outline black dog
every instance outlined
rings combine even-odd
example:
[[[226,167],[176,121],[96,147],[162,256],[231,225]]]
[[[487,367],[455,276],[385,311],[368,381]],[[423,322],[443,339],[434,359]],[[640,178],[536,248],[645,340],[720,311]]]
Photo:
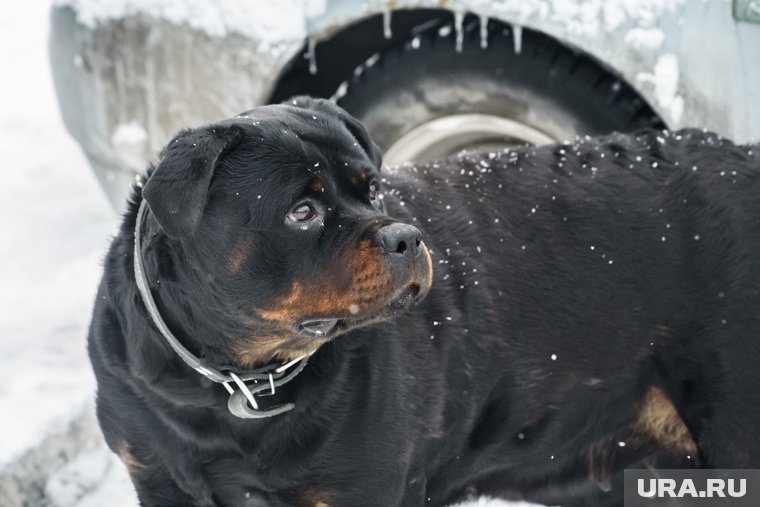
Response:
[[[381,154],[358,122],[327,101],[299,98],[291,104],[261,107],[238,117],[181,133],[168,145],[133,202],[108,255],[89,337],[90,356],[98,379],[98,417],[109,445],[126,463],[143,506],[266,506],[331,507],[444,505],[481,494],[571,506],[621,505],[621,471],[626,467],[760,467],[760,155],[716,136],[696,131],[646,132],[479,155],[470,154],[418,167],[401,167],[381,176]]]

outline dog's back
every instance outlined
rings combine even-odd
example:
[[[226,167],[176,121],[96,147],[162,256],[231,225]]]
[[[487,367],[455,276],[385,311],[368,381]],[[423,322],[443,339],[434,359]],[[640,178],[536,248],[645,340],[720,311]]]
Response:
[[[480,415],[487,421],[470,435],[484,447],[492,446],[523,470],[535,464],[535,477],[557,468],[561,456],[585,456],[588,462],[569,466],[583,468],[600,482],[608,482],[610,471],[658,448],[668,450],[659,457],[660,466],[757,466],[752,450],[759,447],[751,429],[760,419],[760,392],[752,364],[760,360],[760,256],[760,158],[753,146],[738,146],[711,133],[695,130],[672,132],[646,131],[635,134],[580,139],[571,143],[507,150],[486,154],[465,154],[427,166],[397,168],[388,181],[405,205],[391,211],[421,221],[426,235],[432,238],[437,281],[460,295],[467,329],[460,352],[466,365],[492,364],[475,383],[485,387],[483,403],[502,407]],[[466,375],[451,370],[450,383],[466,384]],[[493,388],[503,381],[511,387]],[[538,499],[560,502],[561,497]]]

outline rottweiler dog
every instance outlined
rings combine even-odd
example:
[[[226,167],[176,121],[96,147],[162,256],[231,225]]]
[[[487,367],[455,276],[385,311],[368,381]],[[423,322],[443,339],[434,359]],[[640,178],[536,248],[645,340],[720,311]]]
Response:
[[[124,460],[143,506],[308,507],[442,506],[482,495],[573,507],[621,505],[623,468],[760,467],[760,154],[703,131],[647,131],[479,154],[466,153],[438,162],[381,169],[381,154],[359,122],[328,101],[303,97],[177,134],[139,184],[107,258],[89,335],[89,352],[98,382],[97,415],[109,447]]]

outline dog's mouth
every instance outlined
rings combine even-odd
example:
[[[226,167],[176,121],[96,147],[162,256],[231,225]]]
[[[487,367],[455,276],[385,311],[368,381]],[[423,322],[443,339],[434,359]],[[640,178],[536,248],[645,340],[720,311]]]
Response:
[[[411,307],[415,303],[422,299],[420,284],[412,282],[379,308],[372,311],[368,311],[361,314],[357,305],[352,305],[349,309],[349,316],[303,320],[297,327],[300,333],[322,338],[339,334],[348,330],[382,320],[386,320],[395,316]]]
[[[340,324],[343,319],[310,319],[300,323],[299,328],[300,332],[317,336],[323,336],[327,335],[336,328],[337,325]]]

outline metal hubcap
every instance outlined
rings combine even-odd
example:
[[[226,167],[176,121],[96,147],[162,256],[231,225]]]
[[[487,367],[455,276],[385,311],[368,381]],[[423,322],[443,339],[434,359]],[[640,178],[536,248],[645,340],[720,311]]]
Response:
[[[423,162],[444,158],[465,149],[475,151],[483,151],[501,149],[510,145],[551,143],[557,141],[545,133],[523,123],[495,115],[485,114],[452,114],[428,121],[414,128],[399,138],[385,153],[384,160],[386,164],[395,164],[407,161]]]

